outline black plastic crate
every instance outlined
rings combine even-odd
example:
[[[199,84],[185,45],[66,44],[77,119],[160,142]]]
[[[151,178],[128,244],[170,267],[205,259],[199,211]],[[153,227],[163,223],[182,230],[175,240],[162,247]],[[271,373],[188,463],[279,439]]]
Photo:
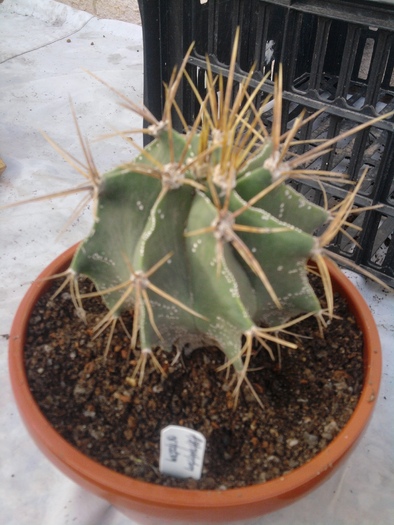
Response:
[[[144,102],[160,118],[163,102],[163,83],[168,81],[174,66],[180,63],[190,43],[195,40],[195,48],[187,70],[203,94],[205,83],[206,53],[210,59],[213,71],[226,77],[235,29],[240,26],[240,41],[236,75],[240,81],[254,64],[256,69],[252,83],[257,84],[264,74],[277,72],[279,63],[283,63],[284,100],[282,129],[288,128],[303,109],[310,113],[322,108],[326,109],[314,123],[303,127],[300,140],[330,137],[371,117],[394,109],[394,5],[366,1],[238,0],[195,0],[182,2],[177,0],[140,0],[144,37],[145,81]],[[382,122],[337,145],[330,153],[314,163],[314,167],[348,173],[352,180],[357,181],[366,166],[369,173],[354,203],[359,207],[380,204],[381,208],[354,217],[354,223],[362,227],[361,234],[350,228],[347,232],[356,239],[360,247],[352,245],[346,236],[340,234],[330,248],[375,274],[394,287],[394,118]],[[187,121],[191,123],[199,108],[197,100],[185,81],[179,94],[178,102]],[[295,187],[315,202],[323,203],[322,189],[317,184],[294,182]],[[325,184],[328,199],[333,202],[345,194],[346,189],[343,185]],[[274,89],[270,80],[262,88],[261,98]],[[269,112],[264,116],[269,126],[270,116]]]

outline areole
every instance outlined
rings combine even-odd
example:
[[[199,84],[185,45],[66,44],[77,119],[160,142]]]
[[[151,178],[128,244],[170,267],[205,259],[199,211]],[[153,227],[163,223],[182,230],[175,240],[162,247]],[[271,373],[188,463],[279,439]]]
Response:
[[[228,523],[235,520],[246,519],[265,514],[292,503],[324,481],[350,452],[364,431],[372,414],[379,389],[381,374],[381,349],[377,328],[368,306],[358,291],[340,270],[327,260],[334,288],[346,297],[350,308],[353,312],[363,333],[365,373],[364,387],[357,406],[348,423],[332,442],[308,463],[281,477],[265,483],[238,489],[205,491],[189,490],[150,485],[130,478],[115,472],[86,457],[67,442],[54,430],[42,414],[30,392],[25,372],[24,353],[25,334],[31,313],[37,300],[49,285],[47,278],[67,268],[75,251],[75,245],[53,261],[40,275],[27,292],[16,314],[10,335],[9,350],[9,365],[13,391],[20,413],[29,432],[40,449],[61,471],[86,489],[107,500],[124,513],[139,523],[151,525],[206,523]]]

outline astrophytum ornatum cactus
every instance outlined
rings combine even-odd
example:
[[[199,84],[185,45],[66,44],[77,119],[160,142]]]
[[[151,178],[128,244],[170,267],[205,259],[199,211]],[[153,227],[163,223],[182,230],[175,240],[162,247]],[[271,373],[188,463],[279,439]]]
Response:
[[[291,148],[300,129],[307,119],[301,114],[295,121],[293,128],[282,134],[280,127],[282,98],[280,77],[275,86],[272,130],[268,131],[263,123],[264,104],[256,108],[255,99],[260,87],[250,88],[250,76],[236,87],[234,79],[235,51],[227,80],[214,79],[209,66],[206,75],[207,89],[205,99],[194,89],[202,107],[195,122],[183,135],[172,128],[172,112],[176,110],[175,95],[185,71],[186,60],[167,88],[167,97],[162,121],[158,122],[145,107],[137,111],[151,124],[147,130],[155,139],[133,161],[99,177],[90,159],[89,189],[95,198],[95,219],[91,233],[80,245],[67,272],[76,305],[82,312],[82,304],[75,278],[81,274],[91,279],[108,308],[108,314],[96,325],[96,331],[109,330],[109,345],[114,327],[126,311],[131,313],[130,347],[141,356],[136,371],[142,379],[146,358],[159,346],[166,350],[215,345],[222,350],[238,376],[238,387],[245,378],[254,339],[267,348],[267,341],[281,342],[278,332],[301,318],[313,314],[321,319],[323,311],[308,279],[308,261],[315,261],[322,277],[331,311],[330,284],[323,257],[324,247],[335,236],[351,211],[355,190],[333,211],[313,204],[286,183],[289,179],[312,177],[323,181],[339,174],[302,170],[301,167],[326,151],[339,137],[308,147],[303,155],[291,155]],[[129,100],[125,104],[137,110]],[[324,232],[315,237],[316,229]]]

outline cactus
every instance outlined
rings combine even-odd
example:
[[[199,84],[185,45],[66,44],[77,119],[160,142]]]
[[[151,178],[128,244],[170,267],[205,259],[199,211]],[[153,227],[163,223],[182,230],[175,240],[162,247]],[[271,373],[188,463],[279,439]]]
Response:
[[[91,232],[78,248],[66,275],[78,310],[83,313],[83,297],[78,292],[77,277],[83,275],[92,280],[97,291],[87,295],[101,295],[109,310],[96,327],[97,334],[109,328],[108,351],[115,324],[122,321],[122,313],[130,312],[133,318],[129,346],[141,354],[135,373],[142,381],[146,360],[150,356],[159,368],[154,352],[158,345],[170,352],[175,346],[180,352],[186,344],[192,349],[204,345],[215,345],[225,353],[227,366],[233,365],[237,379],[236,392],[246,377],[254,339],[269,350],[267,342],[273,341],[292,347],[296,346],[279,338],[279,332],[305,316],[314,315],[322,322],[324,313],[308,279],[310,259],[315,261],[322,277],[328,302],[328,315],[332,315],[332,296],[329,277],[324,262],[324,248],[339,231],[351,210],[358,184],[341,205],[332,211],[311,203],[285,183],[291,178],[314,177],[318,180],[342,179],[342,174],[302,171],[302,165],[322,154],[341,137],[310,147],[304,155],[291,155],[290,149],[298,131],[307,120],[302,114],[289,132],[281,134],[281,87],[280,76],[275,85],[272,131],[268,132],[261,119],[265,106],[255,107],[255,100],[260,86],[252,90],[250,82],[251,75],[236,87],[234,77],[236,50],[235,44],[226,85],[222,79],[214,79],[208,63],[207,78],[207,94],[204,100],[193,86],[202,107],[193,126],[182,134],[172,128],[172,112],[177,110],[175,95],[185,71],[188,54],[167,88],[167,96],[162,121],[158,122],[146,108],[137,109],[127,99],[125,103],[151,123],[146,131],[155,139],[131,162],[99,177],[90,157],[87,145],[82,141],[90,168],[88,184],[83,186],[95,199],[95,217]],[[363,124],[342,137],[367,126]],[[319,237],[313,234],[318,228],[323,231]]]

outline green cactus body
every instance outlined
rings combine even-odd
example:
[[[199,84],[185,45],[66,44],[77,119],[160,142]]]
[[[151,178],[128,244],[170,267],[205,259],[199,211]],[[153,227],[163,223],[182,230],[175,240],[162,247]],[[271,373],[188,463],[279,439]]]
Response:
[[[78,274],[82,274],[92,279],[98,290],[102,291],[127,281],[130,277],[131,271],[128,262],[133,260],[135,251],[155,201],[160,192],[161,186],[159,181],[128,170],[114,170],[103,177],[96,209],[96,216],[92,231],[88,238],[80,246],[72,262],[71,268]],[[107,305],[110,309],[120,297],[121,291],[103,296]],[[128,301],[123,308],[128,308],[132,305]]]
[[[237,175],[235,187],[229,196],[227,214],[235,217],[229,239],[221,238],[213,226],[223,214],[224,196],[214,198],[211,184],[201,176],[202,162],[195,162],[200,146],[198,133],[190,140],[172,129],[171,134],[164,130],[149,146],[146,154],[141,154],[132,165],[117,169],[103,176],[96,211],[95,223],[91,234],[79,247],[71,266],[76,273],[86,275],[94,281],[114,319],[124,312],[138,308],[139,337],[141,348],[153,348],[159,344],[169,351],[175,345],[189,341],[193,348],[206,343],[219,346],[238,372],[242,370],[242,337],[261,323],[274,327],[301,313],[319,311],[320,306],[307,279],[305,265],[314,247],[314,238],[309,232],[311,225],[320,225],[327,217],[327,213],[314,206],[304,205],[303,198],[282,183],[251,207],[245,202],[271,184],[272,174],[263,166],[272,151],[269,144],[261,153],[253,157]],[[210,176],[221,162],[222,152],[221,147],[213,148],[208,141],[203,154],[206,177]],[[179,183],[165,179],[169,165],[180,172]],[[280,304],[279,308],[259,275],[260,269],[267,278]],[[205,191],[183,182],[194,179],[205,187]],[[279,214],[278,202],[285,195],[286,209]],[[309,219],[303,219],[307,210]],[[217,195],[222,191],[216,187]]]
[[[184,231],[193,198],[193,190],[187,185],[180,188],[171,190],[167,192],[159,199],[154,204],[134,256],[134,268],[139,271],[146,272],[165,256],[171,254],[169,259],[148,279],[156,286],[184,305],[194,309],[190,279],[188,270],[189,266]],[[160,343],[167,349],[171,350],[171,345],[188,332],[192,334],[196,331],[195,322],[195,317],[182,308],[153,292],[149,291],[156,324],[162,338],[158,340],[153,336],[151,327],[148,317],[144,326],[139,328],[147,333],[151,332],[151,337],[156,345]]]
[[[314,237],[291,225],[280,221],[263,209],[252,207],[244,211],[239,217],[237,222],[244,225],[266,229],[268,233],[260,234],[240,231],[239,236],[249,248],[272,285],[280,304],[280,309],[273,302],[261,280],[248,266],[244,264],[244,270],[248,276],[256,295],[258,305],[256,310],[255,319],[257,324],[263,322],[269,326],[278,326],[295,316],[303,312],[317,312],[320,308],[319,303],[309,283],[307,276],[306,264],[312,253],[315,242]],[[245,201],[233,191],[230,207],[235,210],[244,205]]]
[[[254,206],[262,208],[281,221],[286,222],[306,232],[311,234],[328,220],[329,214],[325,209],[310,202],[302,195],[288,185],[281,184],[281,185],[273,189],[265,196],[257,201]],[[264,163],[268,159],[272,152],[272,145],[268,139],[267,143],[260,154],[254,158],[240,171],[237,183],[236,190],[243,199],[248,200],[257,195],[272,184],[273,178],[270,170],[264,167]]]
[[[344,199],[330,210],[312,203],[286,183],[291,179],[313,178],[321,187],[326,202],[324,182],[346,185],[344,174],[313,170],[313,162],[336,143],[393,114],[384,114],[320,143],[297,142],[302,127],[318,114],[305,117],[303,113],[294,119],[292,129],[282,130],[282,84],[280,72],[274,85],[272,113],[269,133],[263,119],[272,108],[265,101],[259,106],[261,84],[252,88],[253,70],[240,83],[236,78],[236,61],[239,36],[237,31],[227,78],[214,78],[209,63],[204,81],[195,86],[186,70],[191,48],[165,88],[166,96],[162,120],[158,121],[146,107],[139,108],[120,93],[124,105],[150,124],[144,131],[155,138],[132,162],[100,175],[95,167],[92,156],[77,124],[77,129],[86,163],[79,162],[49,139],[55,147],[86,178],[82,185],[50,195],[54,197],[85,191],[94,199],[94,223],[90,233],[77,250],[57,294],[70,282],[71,299],[83,318],[83,298],[100,295],[108,310],[93,329],[98,335],[109,328],[106,356],[117,323],[121,324],[130,341],[130,350],[135,351],[136,364],[131,381],[142,380],[148,355],[158,370],[165,371],[154,353],[158,346],[169,352],[215,345],[222,350],[237,376],[234,391],[236,397],[244,380],[254,390],[247,376],[250,359],[258,344],[274,356],[267,341],[292,348],[297,345],[279,338],[281,331],[309,315],[315,315],[320,326],[324,325],[323,315],[333,316],[333,294],[325,257],[325,247],[341,232],[353,226],[349,215],[364,209],[353,210],[354,199],[363,182],[364,173]],[[176,93],[185,75],[199,104],[199,113],[190,128],[176,101]],[[327,307],[323,310],[308,280],[308,262],[312,258],[323,283]],[[95,285],[96,291],[81,296],[76,279],[80,275],[88,277]],[[175,131],[172,126],[175,112],[184,126],[185,134]],[[303,144],[303,154],[293,155],[290,148]],[[341,254],[330,254],[337,261],[343,261]],[[124,138],[133,131],[120,133]]]
[[[191,278],[193,285],[193,297],[196,310],[205,313],[207,320],[197,320],[198,329],[221,347],[229,360],[233,360],[239,355],[241,348],[241,335],[254,326],[252,318],[256,308],[254,292],[248,278],[230,246],[226,244],[223,251],[223,257],[219,266],[217,255],[217,242],[213,235],[209,233],[187,237],[187,248],[190,262]],[[192,232],[208,226],[216,219],[217,212],[215,207],[205,194],[197,194],[194,199],[187,227],[188,231]],[[242,361],[239,357],[233,364],[237,370],[242,369]]]

